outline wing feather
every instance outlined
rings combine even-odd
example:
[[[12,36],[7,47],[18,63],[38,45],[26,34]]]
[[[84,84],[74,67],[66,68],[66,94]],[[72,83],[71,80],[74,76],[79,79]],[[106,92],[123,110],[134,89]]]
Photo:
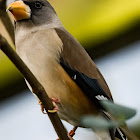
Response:
[[[75,70],[83,74],[91,79],[96,79],[98,83],[103,90],[106,94],[108,97],[112,99],[111,93],[102,75],[96,65],[85,50],[77,40],[64,28],[55,28],[55,30],[58,35],[62,41],[63,45],[63,49],[61,53],[61,59],[63,59],[63,62],[64,64],[69,66],[72,70]]]

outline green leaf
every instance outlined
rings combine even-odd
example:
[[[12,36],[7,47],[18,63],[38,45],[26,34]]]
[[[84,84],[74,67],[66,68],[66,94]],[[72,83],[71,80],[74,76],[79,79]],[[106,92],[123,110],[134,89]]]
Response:
[[[90,115],[88,116],[86,116],[81,119],[81,122],[85,127],[94,129],[94,128],[98,129],[96,128],[101,129],[107,129],[111,128],[116,127],[122,124],[123,122],[120,121],[120,122],[115,121],[111,122],[113,121],[108,121],[108,120],[102,117]]]
[[[115,118],[123,120],[127,120],[131,118],[136,115],[136,110],[126,107],[121,105],[115,104],[112,102],[107,100],[105,101],[100,101],[100,102],[107,111],[108,112],[112,114]]]

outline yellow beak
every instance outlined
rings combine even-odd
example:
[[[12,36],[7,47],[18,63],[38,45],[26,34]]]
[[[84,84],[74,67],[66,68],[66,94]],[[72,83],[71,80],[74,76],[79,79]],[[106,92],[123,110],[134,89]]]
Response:
[[[9,10],[13,15],[16,21],[22,20],[25,19],[29,19],[31,15],[31,10],[29,6],[23,3],[25,2],[22,1],[17,1],[15,2],[8,6],[10,7],[7,8],[7,12]]]

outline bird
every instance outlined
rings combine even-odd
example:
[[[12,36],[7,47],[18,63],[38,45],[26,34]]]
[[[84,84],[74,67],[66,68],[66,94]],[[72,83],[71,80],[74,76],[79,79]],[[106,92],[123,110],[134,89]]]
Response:
[[[43,86],[54,105],[54,112],[56,111],[61,119],[66,121],[75,127],[74,128],[69,135],[72,137],[78,127],[84,127],[80,120],[81,116],[92,114],[98,117],[103,115],[107,120],[109,117],[105,111],[106,111],[99,101],[102,100],[108,100],[114,102],[109,88],[105,80],[100,71],[96,65],[86,51],[82,46],[65,28],[58,17],[56,12],[49,2],[46,0],[19,0],[9,5],[8,10],[13,14],[15,23],[15,44],[17,53],[35,76],[38,80]],[[115,138],[122,140],[128,140],[121,128],[114,129],[102,130],[94,129],[95,135],[96,133],[99,140],[115,140]],[[32,92],[32,90],[28,82],[27,84]]]

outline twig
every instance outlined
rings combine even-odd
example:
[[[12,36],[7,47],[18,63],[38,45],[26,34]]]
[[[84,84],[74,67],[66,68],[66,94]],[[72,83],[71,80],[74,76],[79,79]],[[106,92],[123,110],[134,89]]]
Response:
[[[57,114],[58,113],[49,113],[48,110],[52,110],[54,108],[53,105],[45,91],[43,87],[38,81],[32,73],[25,64],[16,53],[11,47],[3,36],[0,34],[0,48],[9,58],[15,65],[23,75],[29,83],[31,86],[34,92],[40,100],[42,103],[46,111],[47,112],[50,119],[60,140],[69,140],[67,133],[62,123]]]
[[[7,13],[6,12],[6,1],[8,0],[0,0],[0,16],[1,20],[3,23],[5,27],[11,38],[14,44],[14,30],[13,25]]]

